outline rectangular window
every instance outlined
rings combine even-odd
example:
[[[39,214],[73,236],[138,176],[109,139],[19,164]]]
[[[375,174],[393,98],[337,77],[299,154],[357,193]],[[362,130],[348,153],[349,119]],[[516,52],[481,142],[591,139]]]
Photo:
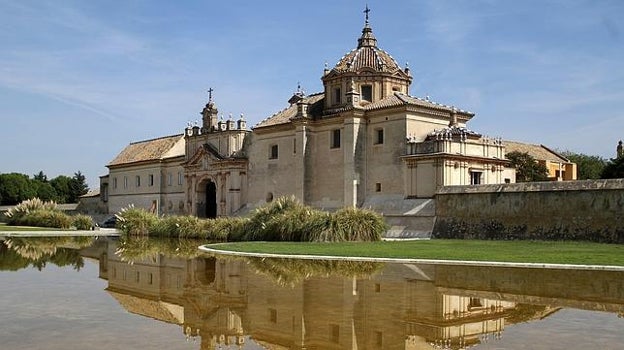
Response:
[[[335,129],[331,131],[331,148],[340,148],[341,144],[341,130],[339,129]]]
[[[135,276],[135,282],[138,283],[140,282],[140,272],[138,271],[136,271]]]
[[[375,186],[375,191],[377,192],[381,192],[382,188],[381,183],[376,183]]]
[[[270,148],[269,159],[277,159],[278,157],[278,145],[271,145]]]
[[[140,176],[137,175],[135,178],[136,187],[140,187],[141,185],[141,180]]]
[[[178,185],[183,185],[183,174],[182,172],[178,172]]]
[[[277,310],[272,308],[270,308],[269,311],[269,319],[271,323],[277,323]]]
[[[337,88],[334,88],[334,104],[340,104],[341,102],[341,90],[338,86]]]
[[[124,189],[127,189],[128,187],[128,180],[127,176],[124,176]]]
[[[149,186],[153,186],[154,184],[154,175],[152,174],[151,173],[148,177],[148,184]]]
[[[172,173],[168,173],[168,186],[172,186],[173,182],[172,178],[173,179]]]
[[[150,273],[148,275],[148,284],[152,285],[153,283],[153,275],[154,274]]]
[[[117,178],[115,178],[117,177],[113,178],[113,188],[116,189],[117,189]]]
[[[379,284],[375,284],[375,291],[376,293],[380,293],[381,291],[381,285]]]
[[[361,99],[363,100],[372,102],[373,101],[372,96],[372,85],[362,85],[361,88]]]
[[[296,154],[297,152],[296,142],[296,138],[294,138],[293,141],[293,154]]]
[[[383,144],[384,142],[384,130],[381,128],[377,128],[379,129],[375,129],[375,144]]]
[[[383,333],[378,331],[376,333],[375,331],[376,337],[376,344],[378,347],[382,347],[383,345]]]
[[[482,174],[481,172],[472,171],[471,173],[470,171],[470,184],[472,185],[476,185],[481,184],[481,180]]]

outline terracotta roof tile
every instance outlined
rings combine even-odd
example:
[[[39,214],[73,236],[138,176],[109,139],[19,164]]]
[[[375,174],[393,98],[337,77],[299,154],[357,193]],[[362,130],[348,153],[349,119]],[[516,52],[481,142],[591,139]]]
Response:
[[[364,110],[374,110],[403,105],[413,105],[431,108],[451,112],[455,110],[460,113],[474,115],[472,112],[464,110],[454,107],[434,102],[429,100],[411,96],[396,91],[394,94],[376,102],[364,106]]]
[[[507,153],[514,152],[527,153],[537,160],[556,162],[560,162],[569,163],[570,161],[566,158],[551,150],[547,146],[541,145],[531,144],[504,140],[503,143],[505,147],[505,152]]]
[[[135,142],[131,143],[118,154],[107,166],[113,166],[152,160],[157,160],[176,157],[183,156],[185,151],[183,145],[184,141],[184,137],[183,133],[178,135],[168,136],[154,139]]]
[[[263,120],[254,126],[254,128],[258,128],[277,125],[289,123],[291,118],[295,117],[297,113],[297,104],[291,104],[290,106],[282,110]],[[311,112],[312,106],[320,101],[324,98],[324,93],[318,93],[303,97],[303,102],[310,104],[308,111]]]

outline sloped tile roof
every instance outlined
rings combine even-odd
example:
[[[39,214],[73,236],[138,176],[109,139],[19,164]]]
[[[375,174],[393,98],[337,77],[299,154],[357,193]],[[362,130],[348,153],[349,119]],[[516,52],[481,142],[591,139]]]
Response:
[[[530,155],[537,160],[568,163],[570,162],[568,159],[551,150],[547,147],[543,145],[530,144],[512,141],[508,141],[504,140],[503,143],[506,153],[515,152],[526,153]]]
[[[133,163],[145,161],[158,160],[183,156],[185,151],[184,148],[184,137],[183,133],[178,135],[168,136],[154,139],[135,142],[131,143],[118,154],[107,166],[113,166]]]
[[[291,118],[295,117],[297,113],[297,104],[295,103],[284,109],[263,120],[254,126],[254,128],[258,128],[277,125],[282,124],[289,123]],[[313,108],[312,104],[313,105],[317,103],[323,99],[324,93],[311,94],[313,95],[303,97],[303,102],[307,103],[311,106],[307,109],[310,113]]]
[[[474,115],[474,113],[451,106],[440,104],[426,99],[410,96],[400,92],[395,92],[394,94],[386,97],[376,102],[364,106],[364,110],[374,110],[403,105],[413,105],[431,108],[451,112],[455,110],[460,113]]]

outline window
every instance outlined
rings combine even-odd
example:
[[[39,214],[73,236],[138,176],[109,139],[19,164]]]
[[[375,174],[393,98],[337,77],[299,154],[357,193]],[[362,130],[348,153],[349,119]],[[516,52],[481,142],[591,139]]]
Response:
[[[141,180],[140,176],[137,175],[135,178],[135,181],[136,187],[140,187],[141,185]]]
[[[172,186],[173,180],[172,173],[168,173],[168,186]]]
[[[335,129],[331,131],[331,148],[340,148],[341,144],[341,130],[339,129]]]
[[[127,176],[124,176],[124,189],[127,189],[128,187],[128,180]]]
[[[382,347],[383,345],[383,333],[378,331],[376,333],[375,331],[376,337],[376,344],[378,347]]]
[[[278,145],[271,145],[270,148],[269,159],[277,159],[278,157]]]
[[[117,178],[115,178],[117,177],[113,178],[113,188],[116,189],[117,189]]]
[[[384,131],[382,128],[378,128],[376,129],[375,130],[375,144],[383,144],[384,142]]]
[[[277,323],[277,310],[272,308],[270,308],[269,311],[269,319],[271,323]]]
[[[401,91],[399,87],[395,86],[392,88],[393,93],[394,92],[399,92]]]
[[[140,282],[140,273],[141,272],[137,271],[135,273],[135,282],[138,283]]]
[[[183,183],[183,174],[182,172],[178,172],[178,185],[182,185]]]
[[[364,100],[372,102],[372,86],[370,85],[362,85],[361,88],[361,99]]]
[[[294,138],[293,141],[293,154],[296,154],[297,153],[297,149],[296,138]]]
[[[375,291],[376,293],[380,293],[381,291],[381,285],[379,284],[375,284]]]
[[[375,184],[376,186],[375,191],[377,192],[381,192],[382,188],[381,183],[377,183]]]
[[[152,285],[153,283],[153,275],[152,273],[148,273],[148,284]]]
[[[482,307],[481,299],[479,298],[472,298],[472,296],[469,300],[469,304],[468,307],[469,309],[474,308]]]
[[[337,88],[334,88],[334,100],[333,98],[334,104],[340,104],[341,102],[341,89],[339,87],[335,87]]]
[[[505,177],[504,182],[507,184],[511,183],[511,179],[510,178],[506,178]]]
[[[473,171],[471,172],[470,173],[470,184],[472,185],[476,185],[481,184],[481,177],[482,173],[481,172]]]
[[[148,184],[149,186],[153,186],[154,184],[154,175],[152,174],[151,173],[148,177]]]

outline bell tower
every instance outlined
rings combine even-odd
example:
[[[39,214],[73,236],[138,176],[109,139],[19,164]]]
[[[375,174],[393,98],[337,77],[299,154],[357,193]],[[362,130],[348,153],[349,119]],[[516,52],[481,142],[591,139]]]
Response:
[[[202,117],[202,124],[201,133],[208,133],[217,130],[218,124],[217,126],[218,120],[218,110],[214,103],[212,94],[214,90],[210,87],[208,91],[209,95],[209,99],[208,102],[205,106],[201,113]]]

